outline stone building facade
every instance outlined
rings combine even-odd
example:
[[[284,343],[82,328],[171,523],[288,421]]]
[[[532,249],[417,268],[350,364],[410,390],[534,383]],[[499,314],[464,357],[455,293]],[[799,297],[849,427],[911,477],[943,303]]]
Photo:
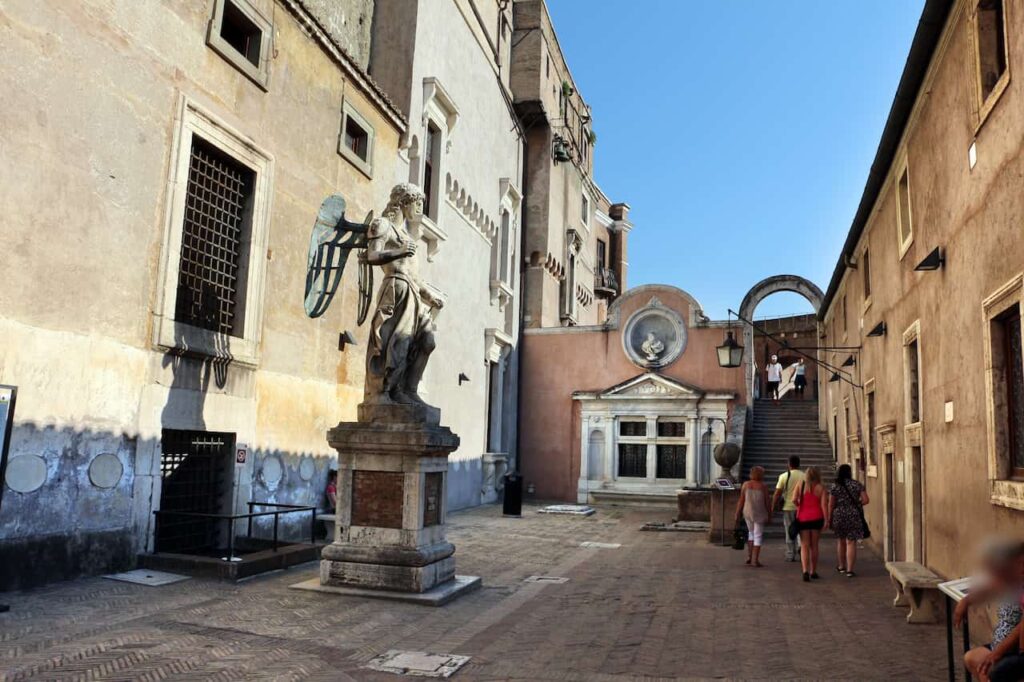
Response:
[[[346,275],[332,309],[316,321],[306,318],[302,305],[310,230],[322,200],[332,193],[344,194],[352,220],[385,205],[406,120],[365,73],[370,24],[325,3],[294,0],[208,0],[187,3],[14,1],[0,9],[0,53],[7,67],[0,74],[6,105],[0,115],[0,205],[5,215],[0,263],[5,281],[0,297],[0,383],[18,385],[20,392],[0,519],[0,589],[131,565],[136,554],[154,547],[154,511],[181,508],[192,496],[209,512],[245,511],[248,500],[321,505],[328,470],[335,458],[323,434],[341,419],[351,419],[362,396],[363,352],[339,352],[338,333],[348,330],[363,344],[366,332],[356,328],[355,268]],[[188,544],[187,531],[168,519],[162,540]],[[250,450],[244,465],[235,466],[236,445]]]
[[[537,500],[592,501],[673,502],[678,488],[708,485],[714,476],[710,449],[725,438],[727,421],[746,397],[743,372],[719,367],[715,347],[723,342],[723,324],[708,321],[700,305],[689,293],[667,285],[646,285],[631,289],[611,303],[607,321],[598,325],[525,329],[523,354],[526,371],[520,388],[530,399],[523,404],[522,420],[531,426],[521,432],[522,472],[527,489]]]
[[[1024,246],[1020,225],[1024,204],[1019,182],[1024,166],[1019,150],[1024,134],[1024,91],[1017,75],[1024,72],[1024,5],[1011,0],[928,0],[864,193],[820,311],[823,346],[854,346],[861,350],[823,353],[829,363],[841,366],[851,355],[857,364],[843,369],[843,380],[829,382],[830,373],[819,374],[821,426],[828,429],[841,461],[854,464],[873,502],[866,508],[874,545],[886,558],[920,562],[944,576],[957,577],[969,570],[974,543],[994,531],[1020,537],[1024,515],[1024,375],[1022,368],[1021,307],[1024,303]]]
[[[562,53],[544,0],[515,0],[511,88],[526,137],[526,197],[524,211],[524,327],[532,328],[599,324],[604,321],[610,303],[625,287],[627,262],[627,237],[632,226],[628,219],[629,205],[610,202],[593,179],[595,142],[592,113],[578,89]]]
[[[451,455],[448,483],[450,509],[455,509],[497,499],[497,489],[515,451],[518,365],[519,275],[523,156],[522,130],[510,103],[512,9],[508,2],[457,0],[376,0],[370,72],[409,119],[395,168],[394,180],[422,186],[427,198],[421,232],[421,273],[447,295],[447,302],[438,319],[438,345],[424,376],[424,399],[441,408],[444,422],[460,437],[462,446]]]

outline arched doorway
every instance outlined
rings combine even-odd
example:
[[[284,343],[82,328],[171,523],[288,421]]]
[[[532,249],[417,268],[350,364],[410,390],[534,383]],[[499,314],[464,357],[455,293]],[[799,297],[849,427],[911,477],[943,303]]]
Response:
[[[770,295],[781,292],[792,292],[803,296],[811,305],[815,313],[819,312],[824,296],[821,290],[814,284],[805,278],[794,275],[776,275],[760,281],[749,290],[741,303],[739,314],[744,320],[752,320],[755,310],[760,302]],[[753,354],[754,342],[753,328],[749,324],[743,323],[743,343],[747,350],[744,361],[748,405],[753,406],[754,392],[753,387],[756,380],[755,358]]]

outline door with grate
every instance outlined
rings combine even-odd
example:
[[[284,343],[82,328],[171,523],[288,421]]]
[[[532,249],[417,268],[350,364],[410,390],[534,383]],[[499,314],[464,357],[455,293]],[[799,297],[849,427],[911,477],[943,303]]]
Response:
[[[225,512],[225,504],[230,501],[235,434],[211,432],[164,429],[162,433],[161,454],[161,481],[160,512],[178,512],[219,514]],[[164,513],[158,515],[155,544],[157,551],[187,554],[202,554],[216,550],[222,524],[213,519],[200,519]]]

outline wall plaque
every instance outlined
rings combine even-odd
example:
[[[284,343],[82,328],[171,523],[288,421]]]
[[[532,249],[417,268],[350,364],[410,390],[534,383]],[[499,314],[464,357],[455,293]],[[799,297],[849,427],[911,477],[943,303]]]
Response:
[[[358,470],[353,472],[352,507],[352,525],[388,528],[402,528],[404,487],[404,474],[400,472],[390,472]]]
[[[437,525],[441,523],[441,497],[443,493],[443,473],[439,472],[425,473],[424,500],[424,527]]]

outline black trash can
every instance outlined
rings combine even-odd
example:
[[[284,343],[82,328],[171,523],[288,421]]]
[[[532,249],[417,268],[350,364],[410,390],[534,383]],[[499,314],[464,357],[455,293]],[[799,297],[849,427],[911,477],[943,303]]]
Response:
[[[522,508],[523,478],[514,472],[504,476],[503,516],[522,517]]]

